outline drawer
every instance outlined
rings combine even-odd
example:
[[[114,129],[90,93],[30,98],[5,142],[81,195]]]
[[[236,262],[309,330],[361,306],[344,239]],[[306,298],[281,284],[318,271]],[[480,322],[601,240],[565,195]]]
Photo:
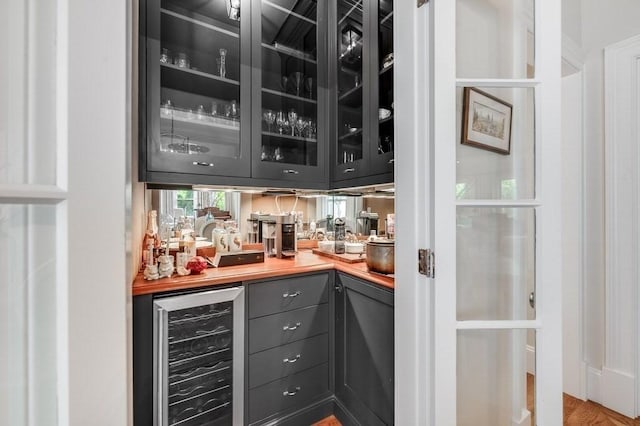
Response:
[[[272,414],[279,413],[285,410],[297,407],[302,407],[329,391],[328,364],[323,364],[318,366],[250,390],[249,393],[249,421],[252,423],[262,419]]]
[[[328,286],[329,276],[326,272],[322,274],[293,277],[264,282],[255,283],[248,285],[248,303],[249,319],[281,312],[289,311],[308,306],[326,303],[328,299]]]
[[[267,349],[305,339],[309,337],[328,332],[328,304],[323,304],[286,312],[267,316],[249,320],[249,353],[252,354]]]
[[[281,378],[307,369],[328,362],[328,334],[322,334],[317,336],[267,350],[249,356],[249,387],[253,388]]]

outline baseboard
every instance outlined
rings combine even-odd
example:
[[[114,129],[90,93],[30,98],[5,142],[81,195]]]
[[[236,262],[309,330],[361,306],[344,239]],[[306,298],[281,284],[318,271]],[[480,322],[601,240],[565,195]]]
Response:
[[[602,371],[591,367],[587,367],[587,390],[586,399],[590,400],[597,403],[602,404],[603,399],[602,396]]]
[[[513,419],[512,424],[512,426],[518,426],[531,425],[531,412],[525,409],[523,409],[521,413],[521,417],[518,419]]]
[[[634,419],[636,415],[635,408],[635,377],[627,373],[611,369],[605,367],[602,371],[602,378],[601,382],[602,390],[602,400],[601,404],[606,407]]]
[[[533,346],[527,345],[526,348],[526,365],[527,373],[534,375],[535,375],[535,347]]]
[[[334,398],[334,414],[336,418],[340,421],[343,426],[360,426],[360,424],[353,416],[343,405],[338,398]]]

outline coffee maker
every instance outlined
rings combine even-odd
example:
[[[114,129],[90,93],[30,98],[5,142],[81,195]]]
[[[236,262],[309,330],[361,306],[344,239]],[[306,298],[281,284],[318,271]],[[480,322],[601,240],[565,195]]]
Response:
[[[363,211],[358,214],[357,220],[357,232],[362,235],[367,236],[371,234],[371,231],[378,231],[378,227],[379,217],[378,213],[367,211]]]
[[[277,258],[283,258],[294,257],[297,251],[296,219],[295,215],[283,214],[278,215],[274,215],[276,228],[275,247],[275,253]]]

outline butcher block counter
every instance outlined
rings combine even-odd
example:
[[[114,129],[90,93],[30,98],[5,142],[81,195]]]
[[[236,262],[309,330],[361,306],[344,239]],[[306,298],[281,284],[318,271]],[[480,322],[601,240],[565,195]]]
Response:
[[[175,275],[170,278],[165,278],[149,281],[145,280],[140,273],[133,283],[132,290],[133,296],[209,286],[244,281],[248,281],[304,273],[315,272],[334,269],[382,286],[388,288],[394,289],[394,277],[390,276],[369,272],[365,262],[353,263],[348,263],[313,254],[311,250],[300,250],[294,258],[286,259],[268,258],[262,263],[216,268],[209,268],[198,275],[181,276]]]

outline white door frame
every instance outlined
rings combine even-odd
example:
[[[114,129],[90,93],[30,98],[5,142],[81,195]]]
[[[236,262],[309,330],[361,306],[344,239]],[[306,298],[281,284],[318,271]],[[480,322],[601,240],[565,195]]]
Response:
[[[640,124],[640,36],[636,36],[604,48],[605,110],[605,318],[605,357],[601,379],[602,404],[629,417],[636,417],[640,412],[640,384],[638,378],[640,362],[640,354],[638,333],[640,329],[640,294],[638,290],[640,250],[638,239],[638,230],[640,226],[639,201],[640,168]]]
[[[588,396],[587,391],[587,365],[584,359],[584,283],[587,250],[585,246],[586,224],[585,215],[586,211],[585,182],[586,151],[584,145],[584,100],[585,94],[584,65],[584,55],[579,46],[563,34],[562,46],[563,77],[568,73],[579,73],[582,102],[578,105],[580,118],[579,125],[581,130],[580,149],[580,170],[579,175],[581,186],[579,195],[581,202],[579,206],[580,214],[576,219],[581,230],[579,239],[576,243],[581,249],[578,277],[574,277],[574,287],[567,288],[563,281],[563,293],[574,297],[567,299],[563,297],[563,334],[574,329],[579,341],[566,344],[567,339],[563,337],[563,374],[566,379],[567,374],[571,375],[569,385],[565,379],[563,391],[579,399],[586,400]],[[566,317],[567,311],[571,311],[574,315],[570,318]],[[572,159],[564,158],[564,165]],[[570,310],[566,308],[569,304],[573,305]]]

